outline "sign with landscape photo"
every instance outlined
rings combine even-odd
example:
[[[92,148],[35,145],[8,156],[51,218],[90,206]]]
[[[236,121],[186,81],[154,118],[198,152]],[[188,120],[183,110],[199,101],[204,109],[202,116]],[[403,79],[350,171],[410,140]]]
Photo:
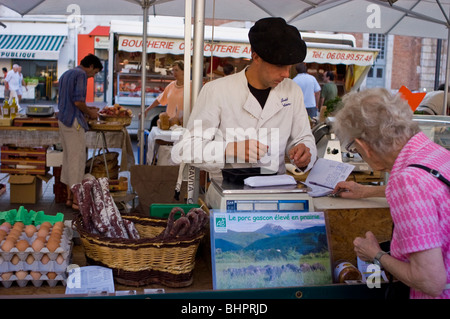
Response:
[[[324,216],[323,212],[301,213],[272,212],[268,213],[227,213],[214,211],[211,215],[211,249],[214,289],[228,289],[281,287],[328,284],[332,283],[330,260]]]

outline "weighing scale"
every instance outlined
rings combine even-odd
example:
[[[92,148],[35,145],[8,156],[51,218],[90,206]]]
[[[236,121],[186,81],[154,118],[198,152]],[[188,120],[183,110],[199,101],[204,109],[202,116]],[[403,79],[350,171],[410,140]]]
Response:
[[[241,183],[232,183],[224,180],[220,177],[212,178],[206,197],[207,204],[213,209],[218,210],[232,212],[307,212],[314,211],[313,202],[312,198],[306,193],[311,190],[306,186],[300,183],[293,185],[265,187],[250,187]]]
[[[336,161],[347,163],[352,165],[355,167],[353,171],[356,172],[371,172],[373,171],[369,165],[365,162],[359,154],[352,154],[343,149],[340,141],[331,130],[334,118],[327,118],[326,123],[321,123],[315,126],[312,130],[314,136],[316,141],[317,154],[318,158],[323,158]]]
[[[53,106],[41,105],[28,105],[26,109],[26,115],[30,117],[50,117],[54,114],[54,110]]]

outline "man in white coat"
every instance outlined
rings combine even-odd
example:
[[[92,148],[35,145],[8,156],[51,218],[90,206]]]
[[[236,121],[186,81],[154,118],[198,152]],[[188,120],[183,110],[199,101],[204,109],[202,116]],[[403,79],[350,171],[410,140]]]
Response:
[[[249,38],[252,49],[252,64],[241,72],[212,81],[204,85],[194,106],[183,137],[172,149],[172,159],[176,162],[185,162],[210,172],[212,177],[226,167],[263,167],[267,169],[261,172],[284,174],[286,170],[285,165],[285,155],[299,168],[307,172],[313,165],[317,154],[315,140],[312,134],[300,87],[289,78],[291,66],[304,60],[306,53],[306,45],[296,28],[287,24],[283,18],[265,18],[256,22],[249,32]]]

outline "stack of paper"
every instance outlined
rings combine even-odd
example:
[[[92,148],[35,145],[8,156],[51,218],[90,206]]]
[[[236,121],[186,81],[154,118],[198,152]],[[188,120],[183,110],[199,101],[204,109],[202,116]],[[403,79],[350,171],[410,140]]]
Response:
[[[297,185],[297,183],[293,176],[288,175],[284,174],[285,175],[273,175],[263,176],[265,175],[258,176],[254,176],[244,179],[244,184],[248,186],[255,187],[267,187],[272,186],[293,185]]]

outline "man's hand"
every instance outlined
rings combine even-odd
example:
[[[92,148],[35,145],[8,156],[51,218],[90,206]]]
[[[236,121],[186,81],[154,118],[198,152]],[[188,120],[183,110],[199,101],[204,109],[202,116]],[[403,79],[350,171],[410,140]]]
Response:
[[[228,143],[226,148],[225,153],[227,159],[227,163],[233,162],[233,164],[235,159],[241,160],[237,162],[255,163],[259,160],[266,154],[268,150],[268,146],[256,140],[252,139],[250,140],[244,140],[246,141]]]
[[[290,149],[288,154],[291,161],[291,162],[299,168],[304,168],[308,166],[311,160],[311,155],[310,150],[305,144],[301,143],[300,143]]]
[[[98,117],[99,108],[90,106],[88,106],[87,109],[87,114],[90,120],[91,119],[97,119]]]

